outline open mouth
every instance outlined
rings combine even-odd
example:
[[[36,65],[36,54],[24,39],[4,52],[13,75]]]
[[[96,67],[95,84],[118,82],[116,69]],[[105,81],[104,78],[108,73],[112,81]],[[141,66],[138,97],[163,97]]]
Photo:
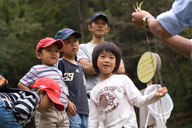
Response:
[[[51,57],[51,60],[55,60],[57,58],[55,57]]]
[[[76,50],[78,48],[73,48],[73,50]]]
[[[109,68],[111,66],[109,65],[103,65],[104,68]]]
[[[101,29],[96,30],[99,32],[103,32],[103,30]]]

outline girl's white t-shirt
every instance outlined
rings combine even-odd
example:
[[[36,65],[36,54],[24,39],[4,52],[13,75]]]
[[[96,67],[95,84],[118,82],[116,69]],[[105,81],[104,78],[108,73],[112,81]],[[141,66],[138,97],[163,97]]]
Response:
[[[89,128],[97,128],[99,123],[99,122],[103,122],[105,128],[119,128],[123,126],[129,127],[132,128],[137,128],[136,114],[135,113],[134,106],[141,107],[139,106],[147,105],[154,102],[158,100],[160,98],[155,96],[155,91],[151,93],[148,95],[142,96],[140,92],[129,77],[125,75],[119,75],[115,74],[103,81],[100,81],[92,90],[90,94],[90,104],[89,123],[88,121]]]

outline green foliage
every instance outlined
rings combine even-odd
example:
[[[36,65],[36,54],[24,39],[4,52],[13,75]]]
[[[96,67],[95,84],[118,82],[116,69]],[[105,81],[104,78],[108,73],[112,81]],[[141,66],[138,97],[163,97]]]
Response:
[[[137,77],[137,64],[140,57],[144,52],[148,51],[145,34],[144,30],[137,30],[131,21],[131,15],[134,10],[133,6],[137,1],[138,5],[142,0],[135,1],[127,0],[52,0],[0,0],[0,54],[0,73],[4,75],[12,86],[16,87],[19,80],[32,66],[39,63],[35,56],[35,49],[36,45],[39,40],[48,36],[53,37],[58,30],[67,27],[80,31],[85,35],[85,41],[88,42],[91,38],[91,34],[87,28],[91,16],[96,12],[103,12],[107,14],[109,18],[109,22],[111,30],[104,40],[115,41],[121,50],[127,74],[134,82],[139,89],[145,88],[147,86],[141,83],[140,83]],[[175,127],[177,120],[183,120],[179,125],[189,123],[185,115],[192,116],[191,106],[192,108],[192,89],[191,82],[192,78],[191,74],[192,70],[190,64],[190,60],[174,52],[160,41],[154,37],[151,33],[147,33],[149,40],[151,51],[159,54],[162,61],[162,68],[161,72],[164,84],[169,89],[169,93],[174,102],[174,109],[171,117],[168,121],[168,127]],[[169,9],[173,0],[145,0],[141,8],[150,12],[155,16]],[[180,34],[190,39],[191,35],[191,29],[187,29]],[[80,26],[81,24],[83,26],[82,31]],[[80,13],[82,20],[80,23]]]

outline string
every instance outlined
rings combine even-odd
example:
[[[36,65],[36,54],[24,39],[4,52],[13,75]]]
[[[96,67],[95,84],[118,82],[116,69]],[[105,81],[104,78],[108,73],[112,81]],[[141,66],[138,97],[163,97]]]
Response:
[[[152,62],[153,68],[153,72],[155,70],[154,63],[151,50],[148,38],[147,32],[145,29],[145,34],[146,38],[147,46],[150,53],[150,55]],[[158,76],[159,77],[159,81],[161,85],[163,85],[161,73],[159,70],[156,75],[156,71],[154,75],[155,75],[155,80],[156,84],[158,80],[157,77]],[[160,106],[163,120],[164,125],[165,123],[165,118],[164,117],[162,103],[160,98]],[[157,88],[158,89],[159,89],[158,85]]]

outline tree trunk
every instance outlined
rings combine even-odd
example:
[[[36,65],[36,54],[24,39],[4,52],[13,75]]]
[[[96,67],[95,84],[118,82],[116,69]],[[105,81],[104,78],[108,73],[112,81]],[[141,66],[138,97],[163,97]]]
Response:
[[[73,2],[75,2],[77,7],[79,20],[80,23],[79,24],[81,36],[81,42],[84,42],[85,41],[84,28],[84,18],[82,9],[83,5],[82,2],[83,4],[83,0],[76,0]]]

